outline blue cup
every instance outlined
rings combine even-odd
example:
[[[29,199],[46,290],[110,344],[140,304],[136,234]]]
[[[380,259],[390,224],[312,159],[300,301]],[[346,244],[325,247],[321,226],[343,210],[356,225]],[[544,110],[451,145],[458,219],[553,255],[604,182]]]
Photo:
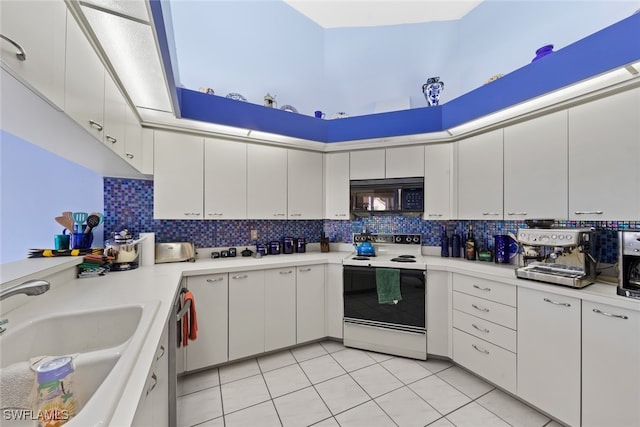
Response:
[[[517,242],[508,235],[495,235],[495,263],[502,263],[506,264],[510,263],[512,258],[518,254],[518,246]]]
[[[323,111],[318,110],[314,112],[314,116],[317,118],[323,118],[325,117],[325,113],[321,112]]]
[[[73,233],[71,236],[70,249],[90,249],[93,241],[93,233]]]

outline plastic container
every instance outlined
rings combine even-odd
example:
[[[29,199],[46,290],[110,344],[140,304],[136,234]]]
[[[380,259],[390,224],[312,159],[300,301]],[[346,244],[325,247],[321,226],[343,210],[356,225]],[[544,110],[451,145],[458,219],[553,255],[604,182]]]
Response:
[[[38,418],[38,427],[58,426],[64,424],[76,415],[79,410],[78,403],[74,391],[75,369],[74,369],[72,357],[68,356],[64,356],[47,361],[42,364],[36,369],[37,377],[37,401],[36,414]]]

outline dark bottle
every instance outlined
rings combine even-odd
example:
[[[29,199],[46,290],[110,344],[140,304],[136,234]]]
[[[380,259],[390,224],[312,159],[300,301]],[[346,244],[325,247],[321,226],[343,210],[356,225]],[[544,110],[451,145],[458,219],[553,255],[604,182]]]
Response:
[[[461,236],[456,232],[453,234],[452,239],[452,257],[457,257],[457,258],[461,257]]]
[[[446,227],[443,227],[443,230],[441,238],[441,256],[444,257],[449,257],[449,239],[446,231]]]
[[[473,227],[471,223],[469,226],[469,231],[467,237],[465,241],[465,258],[469,260],[476,260],[476,243],[473,234]]]

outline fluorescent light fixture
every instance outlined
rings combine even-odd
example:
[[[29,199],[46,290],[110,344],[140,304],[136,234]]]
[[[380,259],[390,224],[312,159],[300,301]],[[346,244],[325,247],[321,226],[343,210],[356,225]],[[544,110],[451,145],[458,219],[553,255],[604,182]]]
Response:
[[[173,109],[151,26],[147,15],[146,22],[137,18],[130,19],[120,14],[115,14],[96,9],[86,5],[82,5],[82,11],[125,89],[135,106],[145,108],[171,112]]]
[[[626,67],[622,67],[580,82],[515,105],[499,111],[451,128],[447,131],[452,135],[461,135],[476,130],[530,113],[589,93],[593,91],[626,81],[636,76],[630,76],[630,72]],[[640,63],[633,65],[634,69]]]

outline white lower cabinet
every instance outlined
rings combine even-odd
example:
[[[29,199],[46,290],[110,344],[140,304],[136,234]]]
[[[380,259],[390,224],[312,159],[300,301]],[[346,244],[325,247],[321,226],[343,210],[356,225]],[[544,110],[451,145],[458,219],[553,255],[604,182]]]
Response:
[[[343,296],[343,268],[342,264],[328,264],[326,267],[326,280],[325,284],[326,288],[325,295],[325,313],[326,335],[331,338],[343,339],[343,319],[344,315]]]
[[[265,270],[265,311],[264,326],[265,330],[264,341],[265,351],[270,351],[291,346],[296,344],[296,271],[295,267],[290,267],[286,268]]]
[[[452,358],[452,280],[451,273],[444,271],[440,271],[428,270],[426,290],[427,294],[427,311],[426,315],[427,323],[427,354]]]
[[[581,301],[580,299],[519,287],[518,292],[518,380],[517,395],[538,408],[570,426],[579,426],[581,407]]]
[[[187,278],[187,288],[193,293],[198,316],[199,330],[197,339],[190,342],[185,349],[186,361],[186,370],[191,371],[226,362],[228,358],[228,303],[229,285],[227,273],[199,276],[192,276]]]
[[[618,426],[625,427],[640,426],[640,363],[637,356],[640,349],[640,312],[628,310],[603,304],[583,301],[582,306],[582,427]]]
[[[264,270],[229,273],[229,360],[237,359],[262,353],[265,351],[264,339],[265,333],[265,274]]]
[[[325,327],[325,282],[324,265],[319,264],[317,265],[309,265],[297,267],[296,305],[297,343],[305,342],[322,338],[326,336]]]

